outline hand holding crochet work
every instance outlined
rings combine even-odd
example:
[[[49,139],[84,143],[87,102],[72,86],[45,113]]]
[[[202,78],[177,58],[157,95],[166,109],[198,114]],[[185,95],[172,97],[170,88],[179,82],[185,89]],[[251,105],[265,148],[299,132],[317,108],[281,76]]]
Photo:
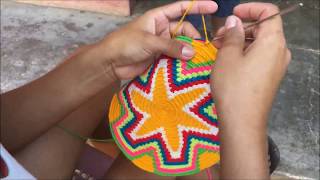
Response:
[[[256,40],[246,48],[245,45],[245,35],[241,20],[235,16],[231,16],[227,20],[225,27],[225,33],[221,48],[218,53],[217,58],[211,78],[211,86],[216,104],[218,115],[220,119],[219,124],[221,143],[221,176],[228,179],[234,177],[238,177],[242,179],[259,179],[268,177],[266,142],[267,117],[270,111],[272,103],[281,81],[287,69],[291,57],[289,50],[287,49],[282,27],[282,23],[280,15],[259,25],[252,35]],[[278,8],[274,5],[263,3],[248,3],[236,7],[233,13],[242,19],[255,20],[269,16],[278,12]],[[238,143],[241,138],[241,144]]]
[[[161,54],[169,55],[168,56],[185,60],[192,58],[194,54],[192,47],[186,43],[182,43],[171,39],[171,35],[178,23],[175,20],[180,17],[185,10],[189,7],[190,3],[188,0],[183,2],[179,2],[151,10],[127,25],[107,36],[107,38],[98,44],[102,52],[108,53],[106,57],[108,56],[106,64],[112,64],[116,77],[120,79],[130,79],[139,75],[146,70],[149,65]],[[214,2],[208,1],[196,1],[189,13],[192,14],[205,14],[214,13],[218,7]],[[199,33],[189,22],[184,22],[176,35],[183,35],[195,38],[201,38]]]

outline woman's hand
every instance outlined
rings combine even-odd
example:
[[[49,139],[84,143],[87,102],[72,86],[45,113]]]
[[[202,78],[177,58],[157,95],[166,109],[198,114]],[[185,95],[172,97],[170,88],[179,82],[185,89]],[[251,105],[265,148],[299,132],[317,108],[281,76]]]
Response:
[[[287,48],[282,26],[282,21],[280,15],[274,18],[261,24],[253,31],[255,40],[245,49],[245,35],[242,23],[240,19],[259,20],[278,12],[278,8],[272,4],[262,3],[250,3],[237,6],[234,10],[235,15],[228,18],[225,26],[226,30],[222,47],[219,51],[212,75],[211,82],[214,94],[213,94],[221,113],[228,112],[232,107],[232,112],[238,116],[242,113],[247,116],[249,111],[255,117],[263,117],[263,123],[253,119],[252,125],[258,125],[254,127],[265,127],[266,123],[266,117],[269,112],[272,102],[277,91],[279,84],[284,76],[291,57]]]
[[[182,43],[171,39],[171,35],[178,23],[176,20],[181,16],[190,5],[190,1],[184,1],[157,8],[149,11],[140,17],[123,27],[107,36],[105,39],[97,44],[100,52],[104,57],[104,65],[112,65],[115,74],[118,79],[130,79],[142,73],[161,53],[172,57],[183,59],[189,59],[193,57],[194,52],[191,46]],[[205,14],[214,13],[217,9],[217,5],[212,1],[198,1],[194,3],[193,7],[190,11],[190,14]],[[199,33],[189,22],[184,22],[176,35],[183,35],[195,38],[201,38]]]
[[[211,79],[211,84],[219,118],[219,124],[221,144],[221,174],[222,178],[259,179],[268,179],[267,149],[266,132],[268,115],[280,83],[286,72],[291,56],[287,48],[282,26],[282,21],[280,15],[264,22],[251,31],[254,34],[248,35],[256,39],[249,45],[245,45],[245,34],[242,23],[240,19],[255,21],[277,13],[279,11],[277,7],[271,4],[261,3],[250,3],[237,6],[234,10],[234,16],[229,17],[226,22],[225,28],[224,39],[219,50]]]

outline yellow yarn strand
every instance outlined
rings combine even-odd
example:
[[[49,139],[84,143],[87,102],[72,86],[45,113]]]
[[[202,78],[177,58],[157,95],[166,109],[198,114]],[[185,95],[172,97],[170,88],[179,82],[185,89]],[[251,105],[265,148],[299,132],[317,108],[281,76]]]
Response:
[[[206,43],[210,43],[207,32],[207,28],[205,18],[203,14],[202,15],[202,21],[205,35],[206,41]]]
[[[176,35],[184,20],[186,16],[190,11],[192,8],[194,4],[195,0],[192,0],[192,1],[189,6],[186,10],[178,23],[178,24],[172,34],[172,38],[175,38]]]
[[[181,18],[178,23],[171,36],[173,37],[171,38],[175,38],[176,35],[178,31],[181,27],[183,22],[184,22],[185,18],[189,13],[193,6],[196,0],[192,0],[192,1],[189,6],[186,10]],[[206,20],[205,22],[205,17],[202,13],[202,21],[205,37],[205,43],[208,44],[210,43],[207,31]]]

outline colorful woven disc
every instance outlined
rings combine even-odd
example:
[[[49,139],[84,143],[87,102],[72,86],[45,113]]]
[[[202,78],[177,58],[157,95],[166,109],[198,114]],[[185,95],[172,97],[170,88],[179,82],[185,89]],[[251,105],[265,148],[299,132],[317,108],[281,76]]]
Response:
[[[158,60],[142,75],[133,80],[114,96],[110,108],[109,116],[111,131],[115,141],[127,158],[128,158],[137,166],[149,172],[164,176],[178,176],[194,174],[219,162],[219,143],[216,111],[211,95],[209,80],[210,74],[217,50],[211,44],[207,44],[202,41],[181,36],[176,39],[189,43],[194,47],[196,54],[194,58],[188,61],[182,61],[163,56]]]

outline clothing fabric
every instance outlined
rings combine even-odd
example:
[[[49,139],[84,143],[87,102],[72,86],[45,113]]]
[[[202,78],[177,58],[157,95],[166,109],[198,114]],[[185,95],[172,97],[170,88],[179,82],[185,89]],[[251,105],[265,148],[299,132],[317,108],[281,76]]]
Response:
[[[101,151],[101,149],[97,149],[97,147],[93,147],[88,144],[86,144],[83,150],[78,162],[77,167],[74,171],[73,175],[72,180],[85,180],[102,179],[105,177],[104,176],[111,166],[114,161],[115,157],[113,157],[106,153]],[[101,146],[105,146],[108,151],[113,151],[114,148],[110,148],[110,146],[117,146],[114,144],[108,143],[109,145],[105,143],[101,143]]]
[[[233,12],[233,8],[239,4],[240,2],[240,0],[216,0],[216,2],[218,5],[218,9],[216,13],[215,12],[215,16],[222,17],[226,17],[232,14]]]
[[[35,180],[36,178],[29,173],[25,168],[16,161],[14,157],[13,158],[7,150],[6,150],[2,144],[0,144],[1,158],[2,158],[4,162],[3,166],[7,166],[8,172],[7,176],[6,176],[2,178],[3,180],[22,179]]]
[[[226,17],[232,15],[233,11],[233,8],[239,4],[240,2],[240,0],[215,0],[215,1],[218,5],[218,9],[216,13],[214,15],[218,17]],[[202,26],[201,17],[201,15],[189,15],[185,18],[195,26],[193,27],[199,28]]]

